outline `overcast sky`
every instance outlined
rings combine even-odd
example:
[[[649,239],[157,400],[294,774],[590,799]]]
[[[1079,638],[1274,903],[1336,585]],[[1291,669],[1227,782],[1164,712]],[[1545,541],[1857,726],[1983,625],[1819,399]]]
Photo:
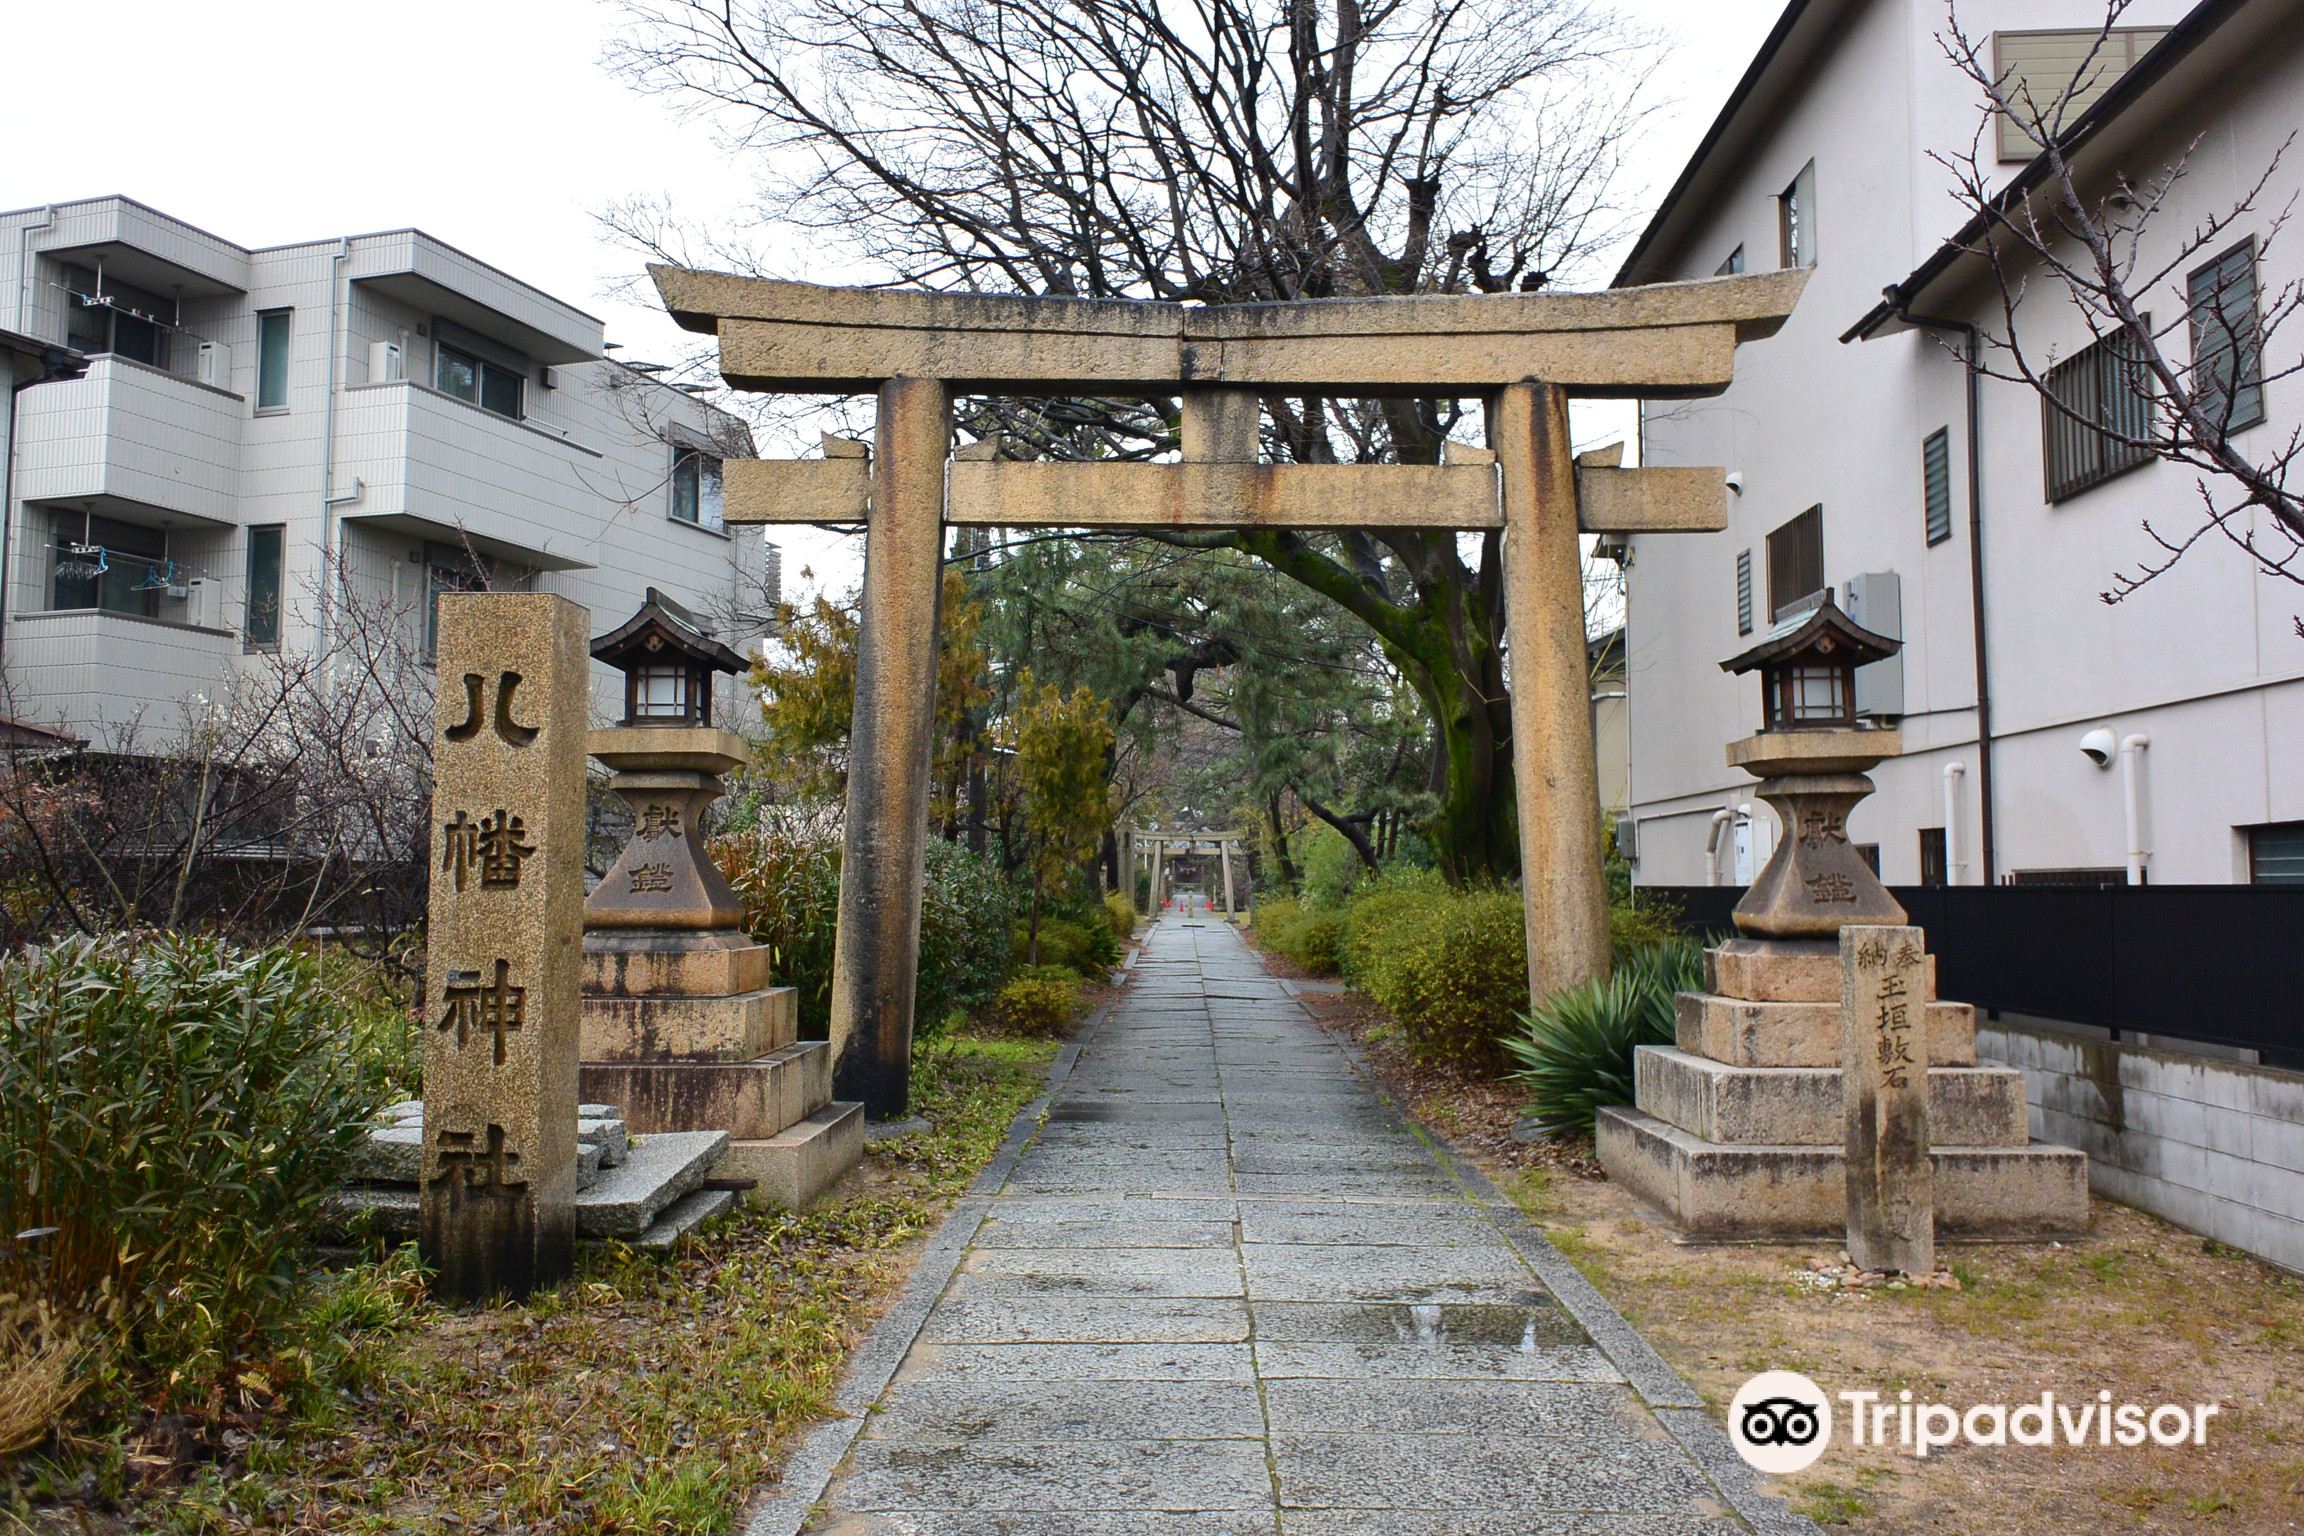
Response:
[[[746,168],[721,155],[710,129],[611,78],[598,63],[618,13],[602,0],[403,0],[384,11],[301,0],[214,0],[193,16],[179,0],[112,0],[91,35],[91,13],[63,4],[9,6],[9,55],[45,65],[11,71],[12,150],[0,160],[0,209],[120,192],[241,245],[261,246],[413,225],[601,318],[627,358],[669,357],[686,340],[659,311],[611,291],[639,262],[600,237],[594,213],[631,195],[664,196],[691,219],[742,206],[753,184]],[[1674,47],[1651,86],[1662,107],[1645,127],[1626,190],[1645,209],[1669,184],[1782,8],[1782,0],[1618,0],[1619,10],[1670,35]],[[811,561],[827,572],[850,563],[809,530],[789,531],[787,572]],[[87,71],[60,67],[94,47],[126,46],[104,90],[91,93]]]

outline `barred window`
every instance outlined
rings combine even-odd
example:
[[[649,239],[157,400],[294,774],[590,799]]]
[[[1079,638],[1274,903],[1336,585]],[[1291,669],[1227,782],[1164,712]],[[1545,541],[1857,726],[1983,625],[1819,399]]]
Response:
[[[2191,273],[2188,280],[2189,317],[2194,373],[2193,391],[2202,413],[2228,433],[2263,422],[2262,353],[2254,248],[2251,240]]]
[[[1819,504],[1798,515],[1768,535],[1768,598],[1771,623],[1778,621],[1804,605],[1824,590],[1821,508]]]
[[[1950,540],[1953,530],[1948,428],[1939,428],[1925,439],[1923,446],[1923,492],[1926,541],[1931,546]]]
[[[2145,463],[2153,454],[2142,442],[2151,429],[2150,378],[2131,337],[2118,333],[2105,337],[2048,370],[2045,383],[2052,400],[2042,401],[2046,494],[2050,502],[2062,501]]]

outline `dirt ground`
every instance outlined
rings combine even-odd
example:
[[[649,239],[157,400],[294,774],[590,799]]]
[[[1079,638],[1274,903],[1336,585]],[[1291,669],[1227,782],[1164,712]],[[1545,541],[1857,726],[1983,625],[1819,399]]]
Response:
[[[2037,1401],[2044,1390],[2077,1405],[2109,1389],[2114,1402],[2219,1404],[2203,1447],[1958,1447],[1919,1459],[1903,1448],[1850,1447],[1840,1433],[1820,1463],[1778,1485],[1795,1506],[1824,1525],[1880,1536],[2096,1531],[2254,1533],[2304,1531],[2304,1279],[2129,1208],[2098,1200],[2089,1238],[2064,1245],[1952,1245],[1942,1255],[1960,1281],[1959,1290],[1847,1290],[1826,1283],[1817,1268],[1840,1261],[1838,1245],[1722,1245],[1679,1242],[1656,1213],[1604,1178],[1587,1142],[1533,1147],[1511,1138],[1520,1103],[1511,1086],[1420,1068],[1397,1049],[1381,1011],[1352,995],[1305,997],[1324,1023],[1352,1031],[1397,1097],[1506,1189],[1717,1412],[1747,1377],[1764,1369],[1800,1370],[1831,1392],[1866,1389],[1954,1406]]]

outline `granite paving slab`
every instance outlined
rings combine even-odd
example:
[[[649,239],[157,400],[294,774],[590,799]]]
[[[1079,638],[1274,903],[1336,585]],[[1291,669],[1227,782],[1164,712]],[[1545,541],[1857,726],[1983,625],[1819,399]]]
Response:
[[[878,1373],[840,1390],[845,1417],[819,1428],[795,1458],[794,1483],[769,1491],[747,1536],[1499,1536],[1765,1536],[1814,1529],[1760,1493],[1692,1392],[1485,1181],[1421,1138],[1338,1038],[1319,1028],[1229,926],[1168,915],[1149,928],[1123,991],[1059,1063],[1046,1103],[1019,1120],[1007,1148],[932,1243],[911,1291],[862,1350]]]

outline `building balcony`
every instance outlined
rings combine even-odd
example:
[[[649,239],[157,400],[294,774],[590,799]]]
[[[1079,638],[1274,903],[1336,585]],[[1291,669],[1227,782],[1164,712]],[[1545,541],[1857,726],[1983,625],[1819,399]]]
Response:
[[[85,511],[142,522],[172,519],[227,526],[234,523],[245,403],[242,396],[118,356],[98,356],[80,379],[43,384],[20,395],[17,403],[16,489],[22,500],[60,503]]]
[[[344,519],[513,561],[537,570],[589,569],[595,561],[605,513],[601,486],[612,483],[599,452],[552,431],[523,423],[405,380],[347,389],[340,413],[336,479]]]
[[[13,613],[8,620],[6,658],[12,714],[35,723],[57,726],[86,739],[95,750],[151,750],[181,737],[189,720],[224,699],[244,651],[235,633],[98,609]]]

